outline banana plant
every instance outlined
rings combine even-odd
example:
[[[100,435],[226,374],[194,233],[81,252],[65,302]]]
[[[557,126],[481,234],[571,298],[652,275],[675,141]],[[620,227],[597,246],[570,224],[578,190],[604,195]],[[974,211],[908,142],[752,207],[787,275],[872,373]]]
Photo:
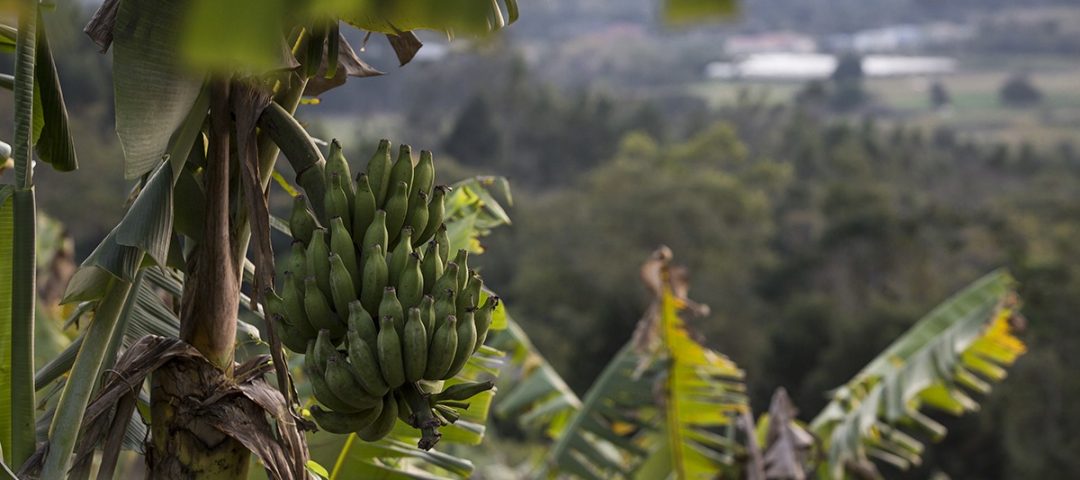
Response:
[[[992,383],[1005,379],[1007,367],[1026,351],[1025,344],[1014,335],[1025,323],[1018,310],[1019,306],[1012,279],[1005,271],[995,271],[978,280],[930,312],[851,379],[832,393],[832,400],[811,422],[810,429],[822,442],[828,458],[817,473],[824,478],[843,478],[847,473],[872,478],[881,477],[873,459],[904,469],[919,464],[925,446],[908,432],[923,432],[937,441],[945,435],[946,428],[921,412],[927,408],[958,415],[979,410],[979,404],[972,396],[989,394]]]

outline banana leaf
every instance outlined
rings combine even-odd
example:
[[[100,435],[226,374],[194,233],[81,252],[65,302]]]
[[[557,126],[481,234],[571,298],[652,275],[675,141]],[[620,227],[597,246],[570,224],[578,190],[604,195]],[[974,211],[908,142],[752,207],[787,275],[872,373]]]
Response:
[[[890,463],[902,469],[919,463],[923,445],[899,428],[922,430],[939,440],[947,431],[943,426],[921,413],[924,406],[957,415],[979,409],[979,405],[972,395],[989,393],[991,382],[1003,381],[1006,368],[1027,350],[1025,346],[1014,334],[1019,315],[1013,280],[1006,272],[999,270],[984,276],[934,309],[872,361],[851,380],[833,392],[831,401],[810,424],[811,429],[823,442],[829,457],[821,475],[831,478],[843,478],[846,466],[851,466],[873,475],[880,475],[870,457]]]

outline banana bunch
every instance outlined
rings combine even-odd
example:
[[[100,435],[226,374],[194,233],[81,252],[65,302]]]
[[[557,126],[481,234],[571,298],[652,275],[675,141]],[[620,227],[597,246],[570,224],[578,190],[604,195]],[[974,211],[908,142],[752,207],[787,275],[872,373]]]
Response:
[[[303,195],[296,196],[289,222],[294,241],[287,261],[282,289],[266,293],[268,311],[287,349],[306,354],[303,367],[320,405],[310,410],[320,427],[334,433],[355,433],[364,440],[375,441],[387,435],[399,418],[423,433],[419,447],[428,449],[439,440],[438,427],[456,421],[468,398],[494,387],[490,382],[457,384],[437,393],[432,387],[455,376],[484,342],[499,298],[491,295],[480,305],[483,282],[478,274],[468,268],[468,251],[459,249],[451,260],[444,217],[447,186],[434,184],[435,174],[431,152],[423,151],[414,165],[410,147],[402,144],[395,161],[391,161],[390,142],[384,139],[355,183],[339,143],[334,140],[324,169],[326,184],[324,202],[325,218],[316,218]]]

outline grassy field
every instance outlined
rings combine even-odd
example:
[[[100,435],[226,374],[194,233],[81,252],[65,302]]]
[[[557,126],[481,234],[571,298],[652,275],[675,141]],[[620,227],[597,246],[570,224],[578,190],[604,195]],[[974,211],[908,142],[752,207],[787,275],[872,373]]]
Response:
[[[991,62],[980,59],[962,62],[962,71],[939,78],[952,98],[952,108],[944,112],[936,112],[931,109],[929,91],[934,77],[901,77],[869,79],[865,87],[888,113],[884,120],[900,120],[928,127],[947,126],[975,137],[1017,143],[1027,141],[1042,146],[1053,146],[1063,141],[1080,142],[1080,63],[1058,59],[1014,60],[1000,62],[996,69]],[[710,106],[716,107],[734,102],[742,89],[749,89],[769,102],[783,103],[789,101],[801,87],[799,83],[779,82],[731,82],[711,81],[687,85],[685,91],[705,99]],[[1024,109],[1006,108],[1000,102],[997,94],[1003,82],[1015,71],[1028,71],[1034,84],[1043,94],[1044,100],[1040,106]]]

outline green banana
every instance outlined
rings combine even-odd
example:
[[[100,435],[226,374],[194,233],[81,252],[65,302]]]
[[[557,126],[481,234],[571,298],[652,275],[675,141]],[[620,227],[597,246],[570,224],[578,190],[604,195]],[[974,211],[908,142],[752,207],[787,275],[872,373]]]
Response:
[[[383,377],[376,355],[372,349],[375,343],[369,343],[357,331],[351,331],[347,333],[348,346],[348,354],[351,368],[356,378],[365,391],[372,395],[379,396],[385,395],[390,389]]]
[[[455,349],[454,358],[449,370],[443,379],[449,379],[456,375],[464,366],[473,353],[477,336],[474,318],[474,312],[470,309],[459,319],[457,327],[457,344]]]
[[[313,276],[324,295],[331,296],[329,272],[329,263],[327,259],[329,256],[329,248],[326,239],[326,230],[321,228],[314,231],[305,256],[307,265],[306,272],[308,276]]]
[[[365,233],[361,244],[364,251],[367,251],[372,245],[379,245],[384,253],[390,253],[387,247],[388,243],[388,234],[386,226],[387,214],[385,210],[377,210],[373,221]]]
[[[318,287],[314,278],[310,276],[304,280],[304,305],[306,314],[312,326],[319,329],[325,329],[329,330],[333,338],[341,338],[345,331],[346,327],[337,316],[332,312],[329,304],[325,296]]]
[[[431,293],[436,281],[443,275],[444,269],[444,265],[442,260],[439,255],[437,242],[428,242],[428,247],[424,254],[421,266],[421,270],[424,283],[424,293]]]
[[[399,419],[408,425],[417,428],[412,418],[412,410],[405,398],[401,390],[395,390],[392,394],[398,406],[398,419]]]
[[[478,394],[495,388],[493,381],[485,381],[483,382],[467,382],[455,384],[448,387],[440,393],[434,394],[429,397],[435,402],[440,403],[454,401],[461,401],[469,399]]]
[[[330,411],[324,410],[318,406],[312,407],[310,411],[314,419],[320,428],[330,433],[339,434],[347,434],[355,432],[368,427],[377,420],[382,411],[383,406],[381,399],[377,406],[357,413],[344,413],[336,411]]]
[[[285,276],[282,300],[286,314],[285,316],[292,325],[304,334],[304,337],[308,339],[314,339],[318,331],[310,322],[307,315],[303,297],[303,285],[300,279],[291,272],[286,272]]]
[[[404,225],[408,209],[408,185],[404,182],[398,182],[391,185],[392,192],[384,207],[386,214],[386,228],[388,232],[388,240],[392,246],[401,232],[400,231]]]
[[[476,344],[474,348],[474,352],[478,350],[484,343],[491,326],[493,314],[499,303],[500,297],[493,295],[489,295],[484,304],[474,313],[474,319],[476,326],[476,333],[477,337]]]
[[[411,154],[411,146],[403,144],[399,148],[398,156],[391,169],[389,181],[391,190],[402,181],[410,186],[413,182],[413,166]],[[408,197],[408,190],[406,190],[406,201]]]
[[[334,309],[338,316],[347,318],[350,312],[349,305],[356,297],[356,289],[346,266],[343,262],[341,256],[336,253],[332,253],[329,258],[331,269],[331,289],[332,293],[331,298],[333,302]]]
[[[316,399],[321,403],[332,410],[344,412],[356,412],[357,410],[338,398],[333,393],[326,381],[324,372],[316,367],[313,361],[308,361],[312,355],[315,341],[310,341],[306,351],[307,353],[303,363],[303,370],[311,385]]]
[[[299,240],[296,240],[292,243],[289,257],[285,263],[285,271],[290,271],[302,278],[307,276],[306,251],[304,243]]]
[[[469,252],[465,249],[459,249],[455,257],[450,261],[457,264],[458,268],[456,275],[456,281],[457,283],[456,288],[459,292],[465,289],[469,277],[468,258]]]
[[[384,292],[378,308],[378,318],[392,318],[396,332],[399,336],[403,334],[405,321],[404,314],[404,309],[397,296],[396,289],[392,286],[388,286],[384,288]]]
[[[410,308],[404,331],[403,342],[404,371],[406,380],[412,382],[420,380],[427,366],[428,340],[426,331],[421,316],[421,311],[417,308]]]
[[[417,238],[417,242],[425,242],[436,236],[436,232],[443,224],[445,217],[445,195],[451,189],[443,184],[435,187],[429,198],[427,219],[421,235]]]
[[[321,371],[325,372],[328,359],[339,354],[331,336],[331,332],[327,329],[321,329],[318,334],[314,342],[314,349],[311,354],[307,359],[312,361],[315,368]]]
[[[351,212],[351,203],[345,191],[349,182],[348,177],[342,178],[339,174],[335,173],[330,176],[330,181],[324,197],[324,207],[326,210],[326,218],[331,219],[339,216],[345,224],[352,225]]]
[[[273,313],[269,315],[270,320],[273,324],[275,329],[282,344],[291,351],[300,352],[304,350],[307,339],[303,334],[292,325],[286,323],[285,318],[279,313]]]
[[[450,315],[437,328],[430,346],[428,354],[428,362],[422,378],[430,380],[439,380],[443,379],[453,363],[458,341],[457,336],[456,316]]]
[[[353,297],[359,294],[361,283],[360,266],[357,260],[355,246],[349,231],[341,218],[335,218],[331,220],[331,235],[329,251],[333,254],[339,255],[347,273],[354,287]],[[338,311],[343,315],[346,313]]]
[[[381,405],[381,396],[372,396],[358,383],[342,357],[336,355],[330,357],[327,362],[327,368],[324,375],[327,385],[333,390],[334,395],[356,409],[365,409],[372,408],[377,404]]]
[[[415,252],[411,252],[408,257],[408,262],[402,275],[397,290],[399,300],[404,308],[407,309],[418,306],[423,296],[423,279],[420,267],[420,256]]]
[[[394,320],[388,316],[382,316],[380,320],[380,328],[377,341],[377,356],[383,377],[391,388],[396,388],[405,383],[404,368],[400,337],[394,327]]]
[[[390,172],[392,164],[390,154],[390,142],[384,138],[380,142],[376,151],[369,160],[366,171],[372,193],[378,207],[384,203],[388,190],[390,177]]]
[[[441,276],[439,276],[432,287],[431,292],[437,300],[448,290],[456,294],[459,290],[457,280],[459,269],[458,264],[451,262],[447,264]]]
[[[378,307],[383,294],[383,290],[387,284],[387,266],[382,252],[382,248],[377,244],[365,250],[362,278],[362,284],[360,300],[364,308],[370,313],[374,312],[377,316],[378,311]]]
[[[353,203],[352,214],[353,222],[351,226],[354,240],[362,240],[368,228],[374,220],[375,212],[377,208],[376,202],[366,173],[360,173],[357,178],[357,184]]]
[[[459,317],[465,312],[476,308],[480,298],[483,282],[479,275],[475,272],[471,272],[466,286],[456,300],[456,307]]]
[[[319,226],[318,222],[313,214],[308,210],[306,200],[304,195],[300,194],[293,197],[293,205],[289,221],[290,231],[294,239],[300,240],[306,246],[310,241],[313,233]]]
[[[437,404],[433,406],[436,413],[446,424],[453,424],[460,419],[460,414],[454,409],[445,405]]]
[[[430,295],[424,295],[419,307],[422,322],[424,325],[428,344],[430,344],[435,331],[435,313],[434,309],[435,299]]]
[[[454,291],[449,289],[442,290],[440,294],[436,296],[436,300],[434,304],[434,310],[435,328],[438,329],[448,316],[456,316],[456,304],[454,300],[455,296]]]
[[[354,300],[349,303],[349,314],[347,322],[348,330],[356,333],[369,344],[375,344],[377,337],[377,328],[372,317],[363,307],[359,300]]]
[[[410,207],[412,207],[413,200],[421,193],[430,196],[434,184],[435,176],[432,151],[422,150],[420,153],[419,160],[413,170],[413,178],[410,184]]]
[[[408,256],[412,253],[413,249],[411,239],[413,231],[410,227],[405,227],[402,231],[402,235],[401,239],[394,248],[388,262],[388,280],[391,285],[399,285],[400,278],[408,262]]]
[[[336,174],[340,177],[343,190],[351,206],[354,199],[354,194],[353,187],[351,183],[352,176],[348,162],[343,153],[342,147],[340,143],[337,139],[333,139],[330,145],[329,152],[324,169],[324,173],[327,185],[331,185],[332,181],[331,177]],[[336,64],[336,59],[332,59],[327,63]],[[330,43],[337,44],[337,40],[335,37]]]
[[[392,394],[388,394],[383,397],[383,406],[379,416],[372,424],[355,432],[360,439],[369,442],[373,442],[382,439],[392,431],[398,417],[398,407],[397,402]]]
[[[421,192],[417,192],[414,197],[410,197],[408,208],[405,219],[404,225],[411,228],[416,232],[423,232],[427,225],[429,214],[428,201],[428,194]]]
[[[434,239],[436,240],[439,246],[439,251],[440,257],[445,261],[449,261],[449,256],[450,244],[445,223],[438,225]]]

